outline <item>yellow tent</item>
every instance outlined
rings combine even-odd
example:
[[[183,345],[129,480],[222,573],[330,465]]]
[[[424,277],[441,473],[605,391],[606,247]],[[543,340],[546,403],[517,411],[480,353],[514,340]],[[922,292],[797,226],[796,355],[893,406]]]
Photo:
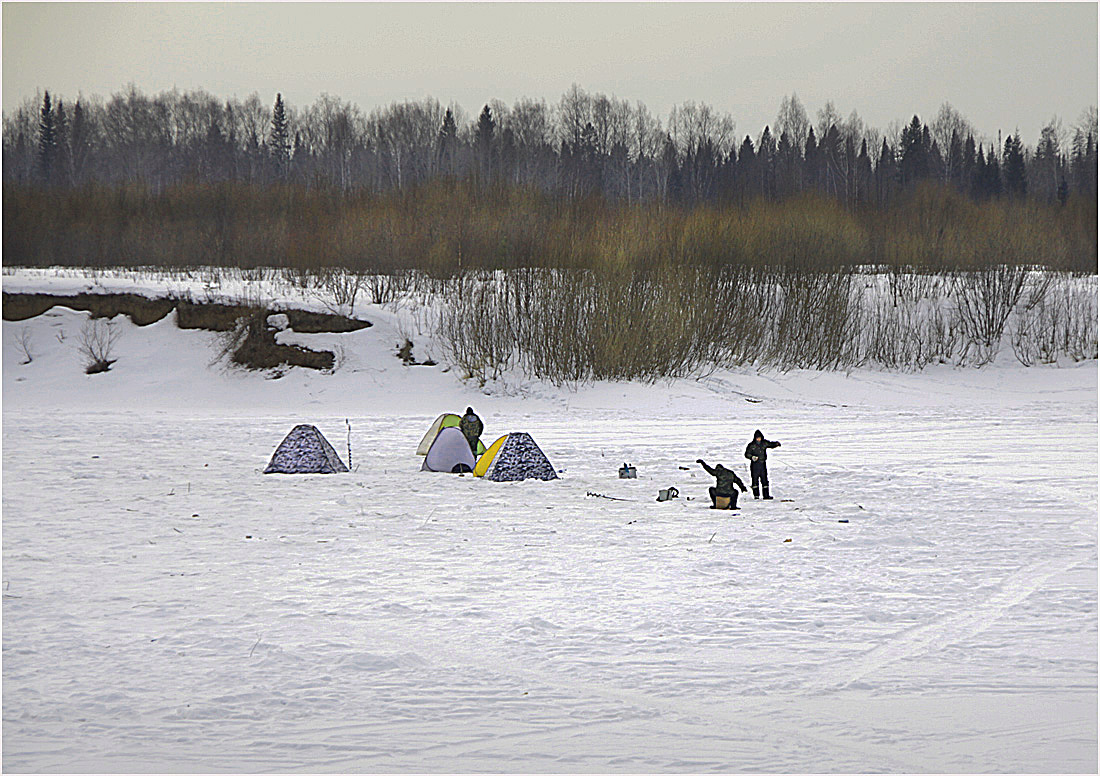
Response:
[[[473,472],[475,477],[483,477],[486,473],[508,436],[507,434],[494,441],[490,446],[481,456]]]

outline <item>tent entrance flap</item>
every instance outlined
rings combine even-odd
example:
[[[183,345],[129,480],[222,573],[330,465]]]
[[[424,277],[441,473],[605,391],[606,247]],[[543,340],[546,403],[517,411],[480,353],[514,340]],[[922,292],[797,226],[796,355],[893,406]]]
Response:
[[[473,473],[478,477],[484,477],[503,444],[509,436],[505,435],[499,438],[494,442],[490,446],[481,456],[478,461]]]

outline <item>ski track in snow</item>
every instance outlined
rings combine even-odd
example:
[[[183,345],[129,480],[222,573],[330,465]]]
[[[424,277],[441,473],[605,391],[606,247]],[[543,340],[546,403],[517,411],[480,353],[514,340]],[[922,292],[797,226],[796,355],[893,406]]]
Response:
[[[927,375],[718,375],[660,386],[601,386],[572,392],[528,385],[521,396],[481,396],[436,371],[396,367],[383,325],[347,336],[349,374],[289,374],[279,382],[208,370],[211,337],[158,324],[125,332],[128,349],[108,376],[69,375],[73,359],[64,345],[83,316],[65,311],[35,320],[39,357],[22,367],[13,343],[20,324],[4,323],[3,511],[3,768],[12,771],[868,772],[1095,772],[1097,767],[1096,381],[1075,370],[1002,370],[1004,391],[985,372],[933,370]],[[437,413],[471,405],[485,418],[487,442],[508,431],[529,431],[563,476],[556,482],[497,483],[420,471],[414,448]],[[708,478],[694,459],[732,464],[747,481],[743,448],[756,427],[784,443],[768,462],[777,501],[745,501],[738,515],[706,510]],[[271,452],[297,422],[314,423],[343,455],[350,416],[355,470],[343,475],[262,476]],[[194,383],[155,373],[156,354],[167,348]],[[638,466],[639,480],[615,478],[624,460]],[[672,485],[682,498],[657,504],[656,490]]]

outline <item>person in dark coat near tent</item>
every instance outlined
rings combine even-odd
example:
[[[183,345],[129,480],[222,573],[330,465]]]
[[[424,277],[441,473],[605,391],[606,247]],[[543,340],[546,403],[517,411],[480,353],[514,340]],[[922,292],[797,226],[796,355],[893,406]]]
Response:
[[[750,470],[752,487],[754,498],[760,498],[760,491],[762,487],[763,499],[772,500],[766,462],[767,458],[767,451],[781,446],[780,442],[766,440],[760,430],[756,430],[753,439],[748,445],[745,452],[745,456],[750,462]]]
[[[467,407],[465,415],[460,419],[459,428],[468,441],[470,447],[476,458],[478,454],[477,449],[479,440],[483,430],[483,423],[471,407]]]
[[[720,464],[712,468],[701,459],[696,460],[711,475],[717,478],[716,486],[708,489],[712,504],[712,508],[717,508],[717,497],[724,497],[729,499],[729,509],[737,509],[738,488],[743,494],[747,490],[743,482],[736,473]]]

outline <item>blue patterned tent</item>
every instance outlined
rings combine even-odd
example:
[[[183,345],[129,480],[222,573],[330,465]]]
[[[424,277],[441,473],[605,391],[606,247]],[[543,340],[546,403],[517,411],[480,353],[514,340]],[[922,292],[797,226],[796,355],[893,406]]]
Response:
[[[329,473],[348,472],[347,468],[333,447],[315,426],[302,424],[293,428],[274,453],[264,473]]]
[[[527,432],[512,432],[499,444],[494,444],[486,454],[494,457],[485,469],[485,478],[494,481],[519,481],[527,479],[553,480],[558,479],[558,475],[546,456]]]

